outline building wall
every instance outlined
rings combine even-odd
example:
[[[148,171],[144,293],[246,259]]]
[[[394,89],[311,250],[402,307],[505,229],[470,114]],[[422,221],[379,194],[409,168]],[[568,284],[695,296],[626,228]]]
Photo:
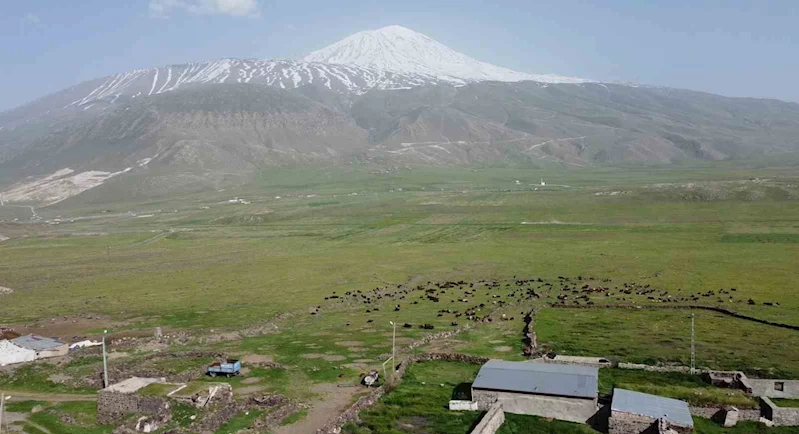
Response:
[[[69,351],[69,347],[67,344],[63,344],[63,345],[55,348],[41,351],[37,352],[36,355],[37,358],[46,358],[62,356],[68,355]]]
[[[638,434],[646,432],[656,423],[656,419],[624,412],[612,411],[609,420],[609,434]]]
[[[537,395],[477,389],[472,389],[472,400],[477,402],[480,410],[487,410],[495,403],[500,403],[504,411],[510,413],[532,415],[544,417],[549,417],[561,420],[584,423],[598,411],[597,400]]]
[[[760,397],[781,398],[799,398],[799,380],[764,379],[754,379],[748,378],[747,381],[752,390],[752,395]],[[784,386],[782,391],[775,390],[775,384],[780,381]]]
[[[0,366],[2,366],[19,363],[27,362],[35,360],[35,351],[19,347],[7,340],[2,340],[0,343]]]
[[[777,426],[799,426],[799,408],[784,408],[776,405],[767,397],[761,397],[761,405],[764,416],[773,422]]]
[[[659,426],[666,426],[672,430],[680,434],[688,434],[693,433],[693,428],[679,426],[665,422],[661,423],[658,419],[626,412],[612,411],[609,421],[609,434],[646,434],[659,432]]]

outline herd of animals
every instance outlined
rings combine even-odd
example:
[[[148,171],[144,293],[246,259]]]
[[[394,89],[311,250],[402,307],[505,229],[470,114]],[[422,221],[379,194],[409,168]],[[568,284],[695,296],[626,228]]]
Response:
[[[554,279],[535,278],[523,279],[514,277],[506,281],[493,280],[428,282],[411,287],[405,285],[381,286],[367,291],[353,290],[340,295],[335,292],[323,299],[349,305],[363,305],[365,314],[380,311],[381,307],[398,312],[410,305],[417,305],[422,303],[449,304],[449,307],[439,308],[437,317],[451,317],[451,326],[457,326],[459,320],[483,322],[493,320],[492,311],[510,304],[542,299],[551,305],[588,307],[602,305],[626,306],[665,303],[712,306],[721,303],[737,303],[758,304],[751,298],[737,297],[738,288],[710,290],[689,293],[681,288],[671,291],[648,283],[626,282],[615,284],[612,279],[577,276],[573,277],[558,276]],[[481,293],[486,301],[478,303],[475,299]],[[433,329],[431,324],[420,324],[420,328]],[[774,302],[763,302],[768,306],[780,306]],[[500,319],[511,320],[516,318],[503,315]],[[317,314],[322,306],[318,306],[311,314]],[[404,328],[414,327],[409,323],[403,323]]]

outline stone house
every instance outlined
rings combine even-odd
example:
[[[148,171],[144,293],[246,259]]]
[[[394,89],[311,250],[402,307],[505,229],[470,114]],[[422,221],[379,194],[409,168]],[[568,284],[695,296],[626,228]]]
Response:
[[[530,362],[511,362],[499,360],[489,360],[480,370],[471,387],[472,399],[480,410],[487,410],[498,402],[504,411],[510,413],[540,416],[581,423],[585,423],[597,413],[598,379],[598,369],[594,367]]]
[[[69,345],[55,338],[44,337],[31,334],[13,339],[13,344],[19,347],[34,351],[36,359],[54,357],[68,355],[69,351]]]
[[[98,422],[105,424],[115,422],[130,414],[158,415],[168,412],[169,406],[166,398],[155,396],[140,396],[136,392],[151,384],[158,383],[165,384],[165,378],[147,378],[133,377],[98,391],[97,408]]]
[[[613,393],[611,408],[611,415],[609,419],[609,434],[635,434],[667,432],[682,434],[692,433],[694,429],[690,408],[686,402],[674,399],[616,388]]]

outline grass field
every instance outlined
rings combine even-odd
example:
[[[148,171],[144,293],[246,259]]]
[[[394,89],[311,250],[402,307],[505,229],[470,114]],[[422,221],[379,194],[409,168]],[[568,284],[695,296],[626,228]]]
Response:
[[[799,399],[790,399],[772,398],[772,400],[776,405],[780,407],[793,408],[799,408]]]
[[[690,366],[691,324],[691,314],[695,315],[696,327],[696,358],[698,367],[727,370],[742,370],[753,375],[769,378],[799,378],[799,360],[794,349],[799,343],[799,331],[781,329],[715,313],[700,311],[687,311],[611,309],[583,310],[569,309],[545,309],[538,314],[537,329],[540,341],[558,353],[602,356],[635,363],[675,363],[685,366]]]
[[[659,298],[687,299],[673,304],[716,306],[771,321],[799,325],[796,264],[799,259],[799,172],[796,167],[759,167],[721,162],[702,165],[569,171],[504,169],[401,169],[378,173],[366,168],[266,170],[253,183],[200,194],[136,198],[109,185],[48,208],[35,209],[42,221],[30,222],[27,208],[0,207],[0,235],[11,238],[0,243],[0,285],[14,291],[0,296],[0,325],[65,337],[96,336],[107,328],[113,336],[150,335],[157,325],[167,333],[189,332],[194,340],[171,347],[170,351],[209,350],[240,356],[269,356],[280,368],[252,367],[246,376],[229,379],[235,390],[282,393],[300,400],[317,400],[319,384],[356,383],[360,372],[377,368],[392,348],[390,320],[398,323],[397,346],[402,350],[423,336],[472,323],[462,313],[474,307],[479,317],[495,311],[497,321],[415,349],[419,351],[455,351],[495,358],[521,359],[523,312],[552,303],[591,305],[602,309],[543,309],[535,319],[540,344],[564,354],[603,356],[633,362],[688,364],[690,356],[690,312],[686,310],[634,310],[603,307],[660,304]],[[697,310],[697,357],[699,366],[743,370],[754,375],[799,378],[799,361],[792,350],[799,344],[799,333]],[[91,393],[82,380],[97,373],[102,361],[89,355],[59,366],[38,363],[0,376],[0,388],[58,393]],[[617,377],[612,381],[688,399],[702,386],[672,378],[672,389],[655,377],[649,380]],[[208,357],[142,362],[142,368],[174,373],[204,368]],[[431,429],[468,429],[475,419],[453,420],[430,409]],[[134,364],[153,350],[121,349],[111,365]],[[440,302],[428,301],[426,290],[449,279],[469,283],[437,293]],[[577,292],[582,284],[609,289],[583,298],[560,287],[571,284]],[[264,332],[218,341],[209,337],[262,327]],[[622,293],[625,283],[654,290],[646,295]],[[541,298],[523,299],[517,288],[534,290]],[[366,305],[362,296],[368,293],[382,297]],[[64,383],[51,380],[57,373],[72,379]],[[516,279],[543,279],[517,287]],[[389,421],[374,415],[374,427]],[[228,202],[238,197],[249,204]],[[486,279],[498,286],[481,286]]]

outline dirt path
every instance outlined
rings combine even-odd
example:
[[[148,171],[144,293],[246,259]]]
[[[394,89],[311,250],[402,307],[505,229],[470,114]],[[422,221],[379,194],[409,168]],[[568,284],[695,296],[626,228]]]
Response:
[[[352,403],[353,399],[357,394],[366,392],[366,389],[358,386],[352,387],[339,387],[334,384],[328,384],[319,388],[319,392],[323,394],[317,400],[313,401],[306,417],[296,423],[286,426],[282,426],[272,432],[275,434],[307,434],[315,432],[347,409]]]
[[[37,392],[7,391],[5,391],[6,397],[10,396],[15,402],[24,401],[62,402],[66,402],[81,401],[85,402],[92,401],[96,401],[97,395],[63,394],[41,393]]]

